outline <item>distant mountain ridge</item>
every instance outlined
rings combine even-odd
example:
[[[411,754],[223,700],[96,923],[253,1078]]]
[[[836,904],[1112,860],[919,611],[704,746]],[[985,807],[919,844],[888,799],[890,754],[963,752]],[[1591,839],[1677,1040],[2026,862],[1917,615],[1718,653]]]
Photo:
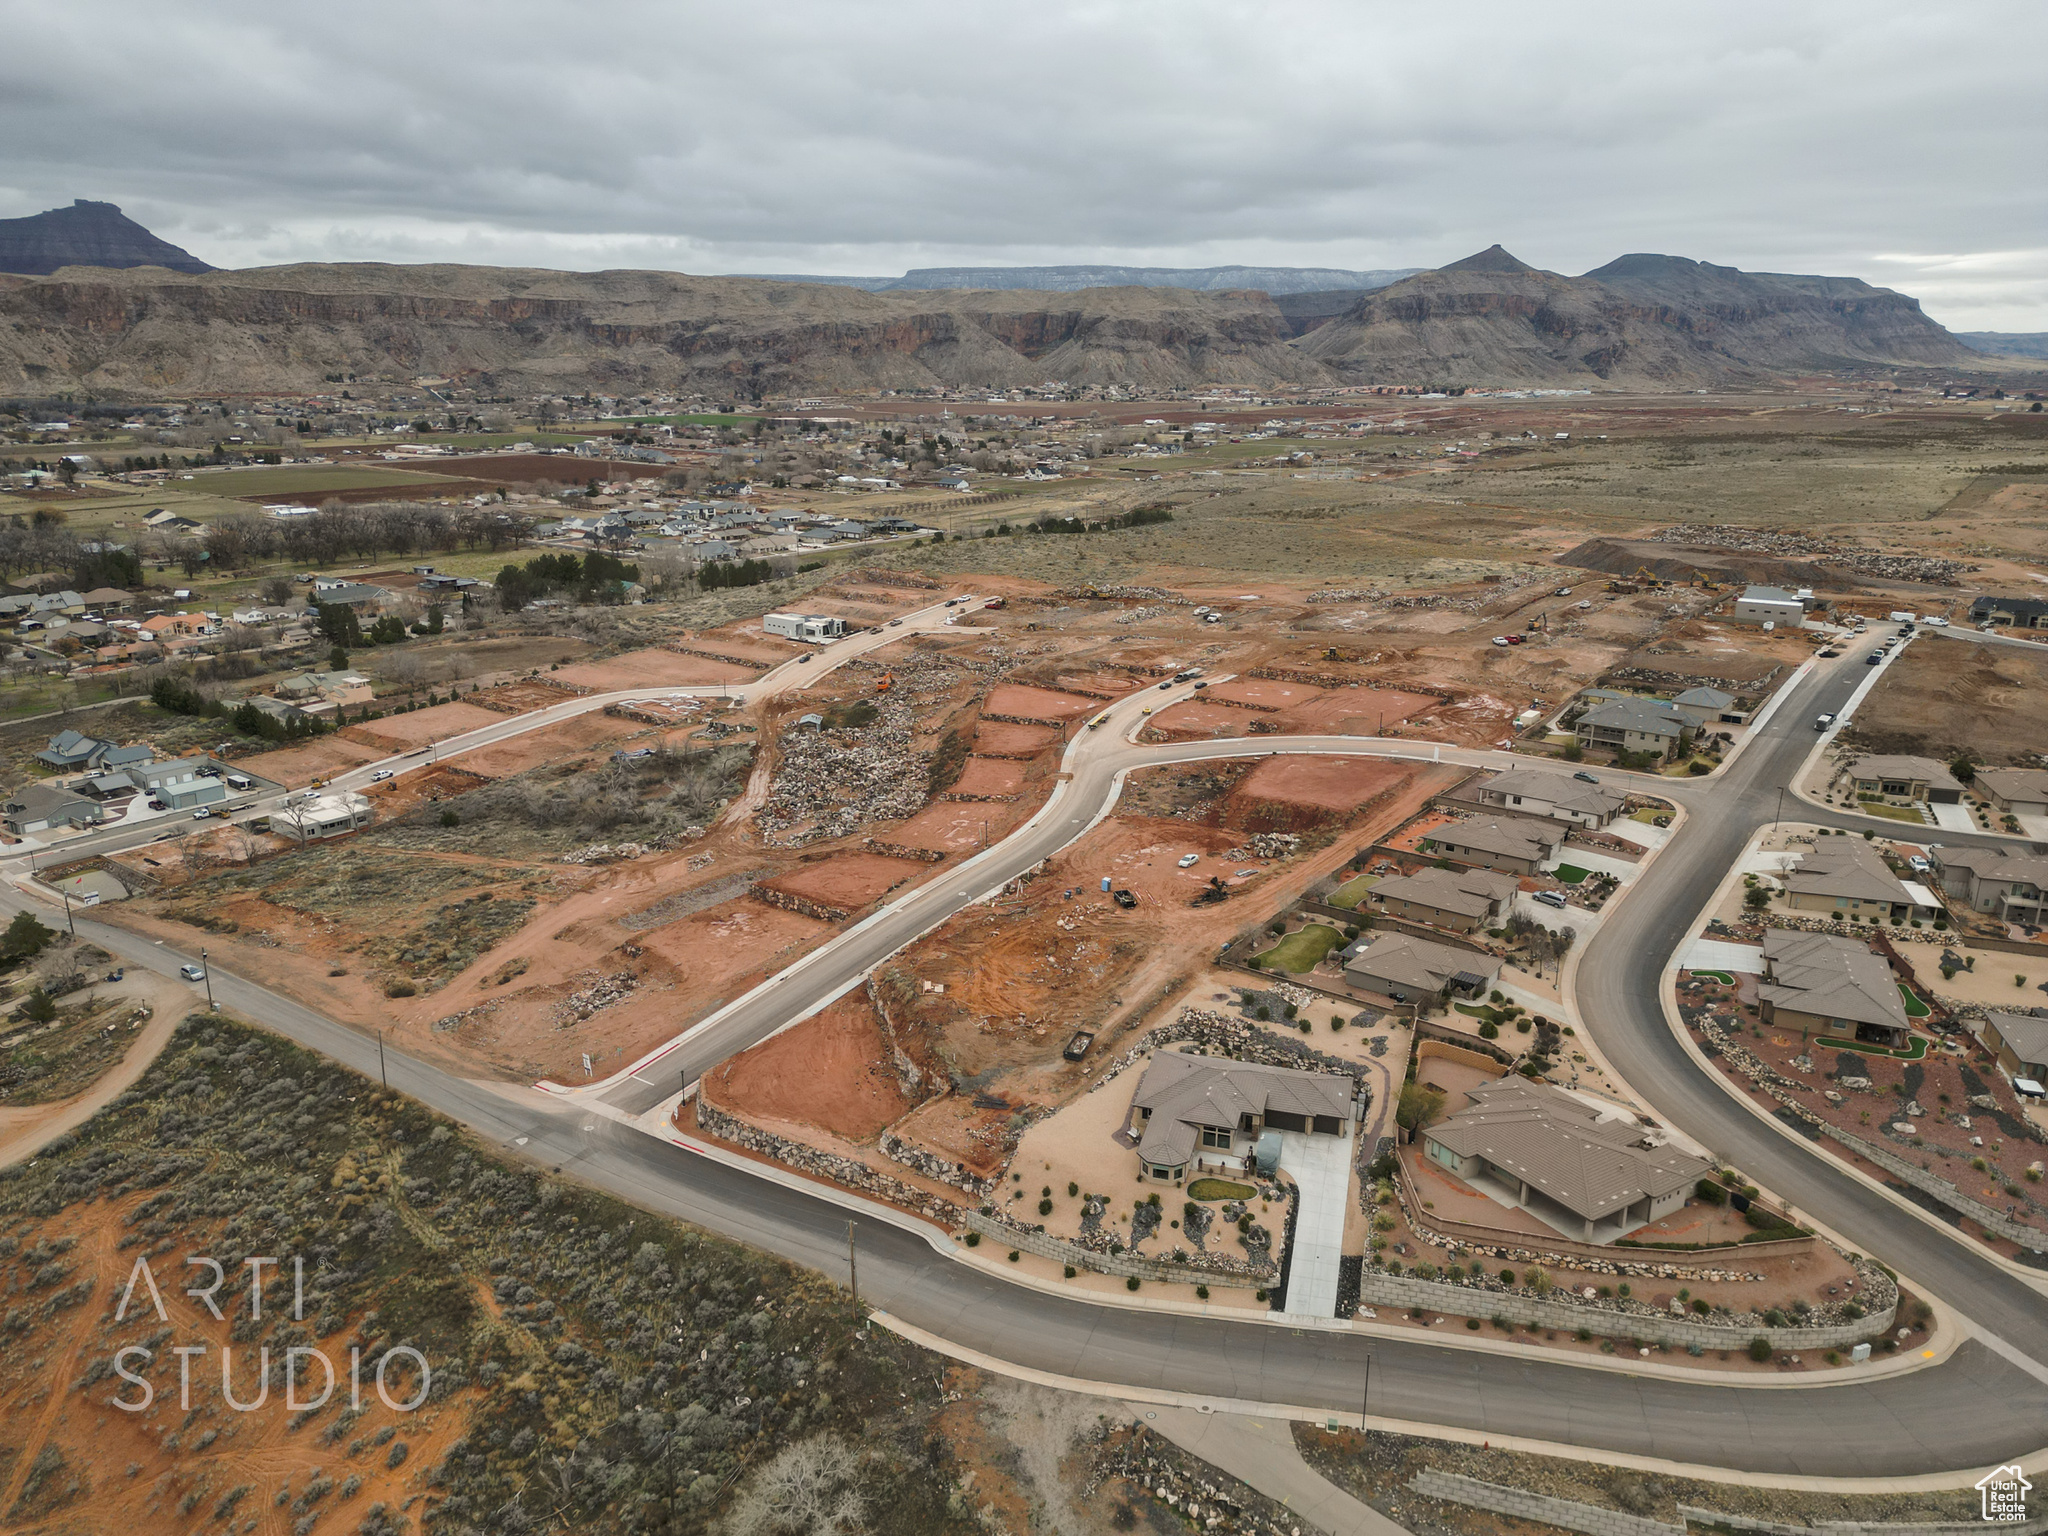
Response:
[[[1410,276],[1309,268],[1154,269],[1104,266],[924,269],[871,290],[856,281],[697,276],[663,271],[567,272],[451,265],[317,264],[215,272],[99,203],[11,222],[38,227],[33,253],[62,270],[0,278],[0,393],[79,387],[145,393],[311,391],[337,375],[398,380],[439,373],[497,390],[694,389],[755,395],[922,388],[995,389],[1053,381],[1148,388],[1423,384],[1678,389],[1769,381],[1797,373],[1872,366],[1970,367],[1984,360],[1925,316],[1914,299],[1849,278],[1752,273],[1671,256],[1632,253],[1578,278],[1536,269],[1498,246]],[[83,241],[48,241],[50,225],[100,231],[101,269],[76,264]],[[1157,286],[1168,275],[1205,286]]]
[[[216,270],[186,251],[158,238],[142,225],[126,217],[116,204],[80,199],[67,208],[54,209],[23,218],[0,220],[0,273],[47,275],[67,266],[115,268],[158,266],[195,275]]]
[[[1423,269],[1354,270],[1271,266],[1229,265],[1201,268],[1164,268],[1111,265],[1053,265],[1001,267],[948,267],[913,269],[898,278],[762,274],[760,280],[856,287],[873,293],[959,289],[978,290],[1076,291],[1107,286],[1171,287],[1198,292],[1249,290],[1277,295],[1336,290],[1371,291],[1410,276]]]
[[[1963,332],[1954,334],[1966,346],[1979,353],[1996,356],[2048,359],[2048,333]]]

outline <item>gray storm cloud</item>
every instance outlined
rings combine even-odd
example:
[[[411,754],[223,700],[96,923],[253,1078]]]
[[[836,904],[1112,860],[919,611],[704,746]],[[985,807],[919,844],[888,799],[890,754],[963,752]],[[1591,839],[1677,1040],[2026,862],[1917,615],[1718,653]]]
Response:
[[[1878,3],[1667,7],[1471,3],[1423,10],[1386,5],[789,3],[772,7],[355,4],[316,8],[115,4],[11,4],[0,60],[0,215],[26,214],[82,196],[112,199],[167,238],[222,266],[306,260],[452,260],[540,266],[892,273],[911,265],[1099,261],[1196,266],[1229,261],[1363,267],[1433,265],[1499,240],[1535,264],[1576,273],[1630,250],[1660,250],[1753,268],[1853,274],[1918,295],[1937,318],[1963,329],[2048,330],[2048,239],[2042,194],[2048,9],[2017,0],[1961,8]]]

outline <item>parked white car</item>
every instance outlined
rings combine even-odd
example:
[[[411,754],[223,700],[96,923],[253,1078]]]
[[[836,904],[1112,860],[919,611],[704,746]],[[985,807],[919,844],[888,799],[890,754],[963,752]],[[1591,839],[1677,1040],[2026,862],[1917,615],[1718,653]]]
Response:
[[[1190,868],[1199,861],[1200,855],[1196,853],[1189,853],[1181,858],[1178,862],[1178,867],[1182,869]]]

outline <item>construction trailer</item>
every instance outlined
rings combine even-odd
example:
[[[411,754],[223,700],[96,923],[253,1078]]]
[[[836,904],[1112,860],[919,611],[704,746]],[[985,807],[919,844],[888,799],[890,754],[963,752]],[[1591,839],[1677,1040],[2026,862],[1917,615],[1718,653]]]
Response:
[[[823,642],[842,637],[847,633],[844,620],[833,616],[784,613],[771,613],[763,619],[764,630],[769,634],[806,642]]]

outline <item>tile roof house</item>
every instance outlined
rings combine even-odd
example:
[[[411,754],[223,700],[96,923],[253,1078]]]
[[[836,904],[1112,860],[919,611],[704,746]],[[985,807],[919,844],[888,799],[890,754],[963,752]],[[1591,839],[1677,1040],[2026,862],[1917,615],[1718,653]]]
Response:
[[[1399,1001],[1426,1004],[1447,990],[1470,996],[1487,989],[1499,975],[1503,962],[1494,956],[1404,933],[1367,934],[1343,950],[1345,982]]]
[[[1846,1037],[1895,1049],[1906,1047],[1912,1035],[1901,992],[1888,962],[1857,939],[1774,928],[1766,933],[1762,948],[1766,972],[1759,989],[1763,1022]]]
[[[2048,858],[2001,845],[1986,847],[1932,847],[1930,853],[1948,899],[1981,913],[1992,914],[2004,922],[2037,925],[2048,924]]]
[[[1246,1151],[1265,1129],[1286,1130],[1333,1136],[1349,1136],[1354,1119],[1355,1080],[1348,1074],[1311,1072],[1163,1050],[1153,1055],[1132,1097],[1131,1114],[1141,1134],[1136,1153],[1145,1173],[1155,1179],[1177,1179],[1203,1160],[1233,1170],[1242,1164],[1238,1138],[1244,1137]]]
[[[1650,754],[1660,759],[1669,759],[1693,721],[1673,704],[1646,698],[1606,700],[1582,712],[1573,728],[1581,746]]]
[[[1905,918],[1920,914],[1921,906],[1871,843],[1852,837],[1823,837],[1782,879],[1787,892],[1786,905],[1795,910],[1824,913],[1840,917]]]
[[[1713,1162],[1675,1147],[1617,1109],[1596,1105],[1551,1085],[1511,1076],[1465,1090],[1471,1105],[1421,1131],[1426,1158],[1469,1182],[1484,1180],[1504,1187],[1517,1204],[1567,1235],[1589,1242],[1611,1241],[1682,1208],[1697,1182],[1713,1173]]]
[[[1857,795],[1866,795],[1894,803],[1925,802],[1947,804],[1959,803],[1964,790],[1945,765],[1933,759],[1918,755],[1885,754],[1859,756],[1848,763],[1844,771]]]
[[[1972,786],[1987,800],[2001,811],[2015,815],[2048,815],[2048,769],[1977,768]]]
[[[1522,813],[1597,827],[1605,825],[1621,812],[1628,798],[1626,790],[1598,783],[1589,783],[1564,773],[1518,768],[1499,773],[1477,785],[1476,795],[1481,803]]]
[[[1566,829],[1552,821],[1516,818],[1490,819],[1466,818],[1432,829],[1422,841],[1423,849],[1456,861],[1523,874],[1535,874],[1542,863],[1555,855],[1566,834]]]
[[[1370,888],[1370,899],[1393,915],[1460,931],[1488,925],[1501,916],[1520,886],[1515,875],[1482,869],[1444,870],[1425,868],[1413,874],[1381,879]]]
[[[2048,1017],[1997,1010],[1987,1010],[1981,1040],[2010,1074],[2048,1084]]]

